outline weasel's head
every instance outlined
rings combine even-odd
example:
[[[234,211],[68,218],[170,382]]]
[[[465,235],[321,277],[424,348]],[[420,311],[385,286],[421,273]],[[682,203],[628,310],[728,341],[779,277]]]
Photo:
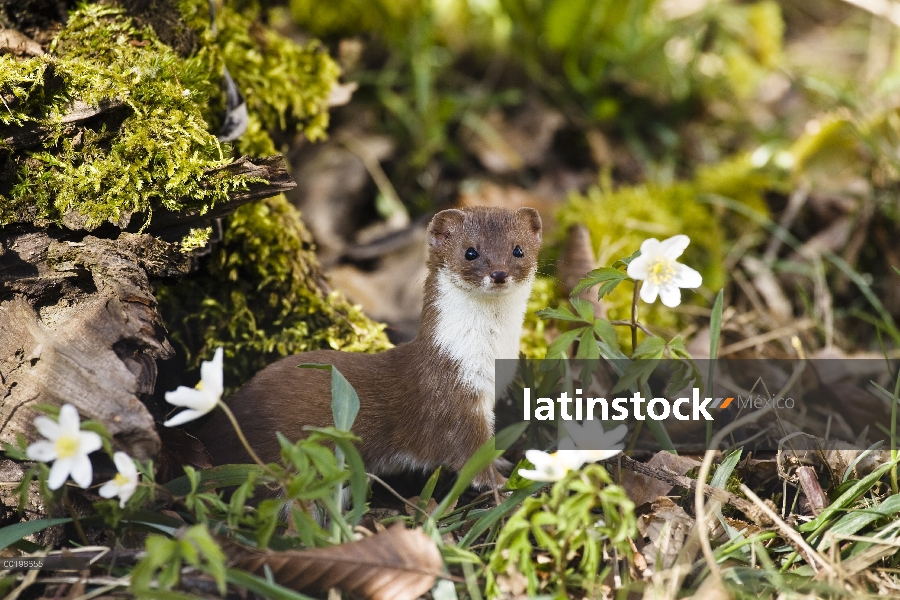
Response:
[[[429,255],[428,267],[433,272],[448,271],[452,281],[468,291],[496,295],[504,295],[531,285],[537,268],[537,260],[542,238],[542,223],[538,212],[531,208],[521,208],[515,211],[497,208],[474,207],[470,208],[445,210],[435,215],[428,227]]]

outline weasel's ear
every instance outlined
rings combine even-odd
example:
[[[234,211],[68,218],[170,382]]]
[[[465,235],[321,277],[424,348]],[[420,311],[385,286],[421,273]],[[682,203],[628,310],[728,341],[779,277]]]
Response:
[[[536,237],[538,242],[541,242],[542,232],[542,223],[541,218],[537,210],[528,207],[524,207],[517,210],[515,214],[515,218],[519,223],[523,224],[527,231],[528,231]]]
[[[428,227],[428,242],[430,247],[442,247],[449,241],[453,234],[461,229],[466,215],[462,211],[454,209],[449,209],[437,213],[432,219]]]

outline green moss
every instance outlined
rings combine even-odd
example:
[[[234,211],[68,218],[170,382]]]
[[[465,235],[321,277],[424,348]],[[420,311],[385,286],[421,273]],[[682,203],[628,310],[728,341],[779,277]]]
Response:
[[[547,321],[534,314],[539,310],[545,309],[553,303],[556,296],[557,282],[552,277],[538,276],[535,280],[531,295],[528,301],[523,327],[523,333],[520,343],[520,350],[528,359],[542,359],[546,357],[548,345],[545,333]]]
[[[229,385],[238,385],[274,359],[293,353],[324,348],[352,351],[374,351],[389,347],[382,326],[370,321],[336,292],[326,295],[314,291],[320,288],[320,275],[308,232],[303,226],[298,213],[282,195],[242,207],[226,221],[224,239],[206,263],[202,274],[159,290],[157,296],[171,336],[187,351],[192,367],[211,354],[217,346],[224,346],[226,353],[226,374]]]
[[[201,108],[208,105],[210,96],[220,93],[207,68],[198,58],[182,59],[159,41],[151,29],[136,29],[120,9],[88,4],[72,14],[68,24],[53,42],[49,55],[21,62],[7,55],[0,58],[0,89],[11,90],[18,103],[5,120],[12,123],[36,122],[53,132],[38,150],[11,155],[18,177],[9,192],[9,201],[0,202],[0,226],[14,221],[63,224],[73,229],[93,229],[107,221],[124,227],[134,212],[151,214],[154,208],[205,210],[248,182],[244,178],[221,172],[213,176],[203,174],[209,169],[226,163],[219,143],[210,132]],[[81,127],[74,133],[59,121],[70,102],[76,99],[93,106],[106,102],[123,103],[125,116],[117,130],[103,124]]]
[[[13,175],[0,190],[0,226],[16,221],[64,225],[73,229],[93,229],[106,222],[125,227],[134,213],[143,213],[149,221],[155,208],[204,211],[248,183],[246,178],[220,171],[211,176],[204,172],[226,163],[232,147],[218,143],[214,134],[224,113],[221,68],[226,63],[247,101],[251,119],[248,134],[236,144],[238,151],[256,156],[275,154],[275,147],[267,131],[277,130],[292,137],[300,131],[312,139],[323,138],[328,119],[327,97],[339,74],[336,63],[313,42],[301,46],[253,22],[257,11],[242,14],[226,9],[219,10],[217,35],[209,29],[207,3],[185,0],[180,5],[200,34],[199,50],[186,59],[161,42],[151,28],[137,28],[121,9],[92,3],[75,10],[45,56],[20,61],[11,55],[0,55],[0,91],[9,109],[0,112],[0,124],[13,126],[33,124],[50,131],[40,148],[8,154],[3,172]],[[124,116],[105,118],[98,124],[66,128],[60,120],[75,99],[94,106],[107,102],[123,104]]]
[[[327,53],[321,51],[318,41],[299,44],[259,24],[258,19],[260,11],[256,2],[247,2],[240,12],[226,6],[217,9],[216,17],[217,33],[209,29],[208,4],[205,0],[179,0],[178,5],[187,22],[200,32],[204,45],[198,54],[218,73],[225,64],[245,98],[251,118],[251,128],[238,143],[239,152],[254,155],[270,155],[272,148],[259,133],[266,131],[275,131],[292,134],[302,131],[309,140],[324,139],[328,123],[327,98],[340,73],[338,66]]]
[[[180,246],[181,252],[188,254],[198,249],[203,248],[207,245],[212,232],[212,226],[208,227],[191,229],[187,235],[180,241]]]
[[[243,207],[224,221],[223,239],[203,263],[200,274],[158,291],[160,309],[172,338],[184,348],[192,368],[222,345],[228,358],[225,364],[228,386],[237,386],[267,364],[282,356],[315,349],[329,348],[350,351],[374,351],[390,347],[381,325],[368,319],[338,292],[323,295],[320,273],[310,237],[295,208],[282,195]],[[199,53],[219,71],[226,64],[248,104],[249,126],[235,146],[238,153],[264,157],[277,152],[270,131],[292,138],[300,132],[313,141],[324,136],[328,121],[326,99],[340,72],[331,57],[318,50],[317,42],[299,45],[255,23],[258,9],[254,3],[241,13],[223,7],[217,10],[217,34],[208,27],[208,7],[205,1],[181,0],[178,4],[187,23],[196,29],[205,46]]]

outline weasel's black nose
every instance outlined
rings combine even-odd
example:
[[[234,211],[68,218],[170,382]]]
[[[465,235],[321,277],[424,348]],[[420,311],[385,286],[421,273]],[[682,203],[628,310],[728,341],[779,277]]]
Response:
[[[497,284],[504,284],[508,276],[508,273],[504,271],[493,271],[490,275],[492,281]]]

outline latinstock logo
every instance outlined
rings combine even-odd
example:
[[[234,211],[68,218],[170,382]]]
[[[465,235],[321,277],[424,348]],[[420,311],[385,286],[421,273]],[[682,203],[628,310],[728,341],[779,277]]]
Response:
[[[693,387],[691,397],[682,397],[675,400],[660,397],[649,399],[644,398],[640,392],[636,392],[630,397],[618,397],[610,401],[603,397],[589,398],[582,398],[582,389],[575,389],[575,396],[571,398],[565,390],[555,399],[544,397],[536,398],[532,405],[532,389],[526,386],[523,390],[523,421],[555,421],[558,413],[560,419],[567,421],[589,421],[597,419],[604,421],[625,421],[631,418],[641,421],[648,419],[656,421],[663,421],[671,417],[680,421],[715,420],[709,410],[722,410],[728,408],[735,399],[734,397],[701,398],[700,388]],[[739,404],[749,406],[760,399],[747,398],[746,404],[739,396]]]

